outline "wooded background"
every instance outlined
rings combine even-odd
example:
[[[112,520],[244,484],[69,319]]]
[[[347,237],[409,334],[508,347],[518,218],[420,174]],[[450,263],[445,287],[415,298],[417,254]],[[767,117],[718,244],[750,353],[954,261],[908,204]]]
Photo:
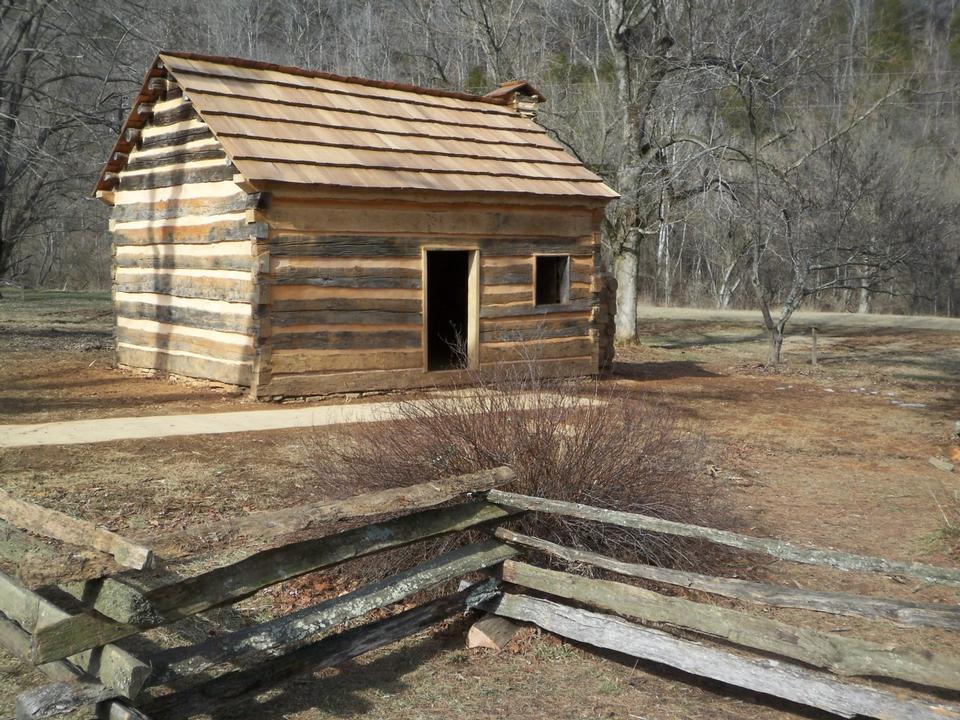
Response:
[[[960,315],[960,185],[957,166],[960,68],[960,0],[570,0],[150,0],[0,0],[0,278],[23,286],[105,289],[111,280],[106,207],[91,197],[93,183],[149,64],[160,48],[253,58],[344,74],[484,93],[506,80],[525,77],[548,97],[537,119],[623,196],[609,209],[603,246],[620,282],[619,335],[633,334],[632,300],[717,307],[760,307],[774,346],[792,312],[803,302],[826,309]]]

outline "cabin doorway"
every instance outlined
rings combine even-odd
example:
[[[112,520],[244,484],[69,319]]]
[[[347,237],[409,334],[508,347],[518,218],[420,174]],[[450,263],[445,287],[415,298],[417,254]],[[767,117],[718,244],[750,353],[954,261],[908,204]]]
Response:
[[[425,257],[426,370],[431,371],[462,369],[473,365],[476,348],[474,337],[476,330],[476,250],[426,250]]]

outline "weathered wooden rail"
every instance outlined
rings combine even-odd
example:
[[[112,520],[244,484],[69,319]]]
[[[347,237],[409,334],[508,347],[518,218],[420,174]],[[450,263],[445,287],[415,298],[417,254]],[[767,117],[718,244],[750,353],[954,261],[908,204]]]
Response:
[[[759,614],[661,593],[651,587],[681,587],[759,605],[791,608],[950,631],[960,630],[960,607],[793,588],[630,563],[525,535],[507,526],[525,512],[551,513],[654,532],[691,537],[787,560],[851,571],[899,575],[951,586],[960,585],[960,571],[916,563],[895,562],[668,521],[652,517],[515,494],[498,489],[515,479],[510,469],[500,468],[473,475],[222,521],[168,535],[130,541],[81,521],[58,522],[55,512],[0,494],[0,519],[110,557],[90,567],[115,567],[117,571],[81,582],[34,590],[0,572],[0,645],[35,666],[53,682],[20,694],[17,718],[44,718],[94,704],[100,717],[121,720],[183,718],[246,698],[296,674],[330,666],[396,641],[473,607],[497,616],[528,622],[575,641],[628,654],[729,684],[850,717],[960,719],[960,707],[905,692],[904,683],[921,691],[960,691],[960,657],[933,649],[867,641],[776,621]],[[392,576],[272,619],[144,653],[136,641],[142,633],[229,605],[292,578],[425,540],[470,531],[470,539]],[[463,577],[474,579],[467,588],[370,623],[362,618]],[[210,550],[232,554],[206,571],[179,578],[164,565],[170,560]],[[630,580],[596,579],[531,564],[536,557],[549,557],[571,568],[589,566]],[[896,688],[853,683],[837,675],[896,680]],[[335,533],[322,532],[333,521],[373,520]],[[142,569],[120,571],[119,560]]]

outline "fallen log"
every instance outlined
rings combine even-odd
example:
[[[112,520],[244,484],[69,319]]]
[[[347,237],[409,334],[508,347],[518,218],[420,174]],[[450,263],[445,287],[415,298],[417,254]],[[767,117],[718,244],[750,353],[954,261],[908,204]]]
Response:
[[[888,575],[912,577],[928,583],[960,586],[960,570],[912,562],[892,561],[880,558],[850,554],[834,550],[800,546],[782,540],[752,537],[728,531],[676,522],[639,514],[603,509],[581,504],[526,496],[492,489],[486,496],[490,502],[517,509],[552,513],[642,530],[703,540],[752,552],[763,553],[779,559],[801,563],[831,567],[841,570],[877,573]]]
[[[696,590],[759,604],[790,608],[804,609],[829,614],[885,620],[899,625],[916,627],[923,626],[960,631],[960,606],[932,603],[919,603],[845,593],[806,590],[730,578],[723,578],[635,563],[628,563],[588,551],[569,548],[544,540],[524,535],[505,528],[496,528],[495,536],[507,543],[537,550],[572,563],[579,563],[608,570],[623,575]]]
[[[503,581],[632,617],[647,622],[661,623],[719,638],[740,646],[782,656],[843,675],[880,676],[950,690],[960,690],[960,657],[890,644],[879,644],[859,639],[834,635],[807,628],[798,627],[738,611],[666,596],[639,587],[611,581],[592,579],[537,567],[514,561],[505,561],[502,570]]]
[[[484,502],[470,502],[439,509],[429,510],[319,538],[262,551],[237,562],[154,590],[145,595],[150,612],[144,613],[141,605],[131,608],[129,622],[117,622],[94,612],[87,612],[71,616],[49,626],[38,628],[33,638],[32,657],[35,663],[58,659],[225,604],[232,603],[271,585],[317,570],[364,556],[509,517],[515,512]]]
[[[228,673],[197,687],[158,698],[145,706],[144,711],[157,720],[180,720],[196,714],[209,712],[212,706],[238,702],[295,675],[341,664],[357,656],[384,646],[426,629],[438,622],[487,600],[495,595],[495,582],[484,581],[467,589],[379,621],[367,624],[329,637],[251,668]]]
[[[90,548],[113,556],[120,565],[139,570],[153,566],[153,554],[148,548],[128,540],[117,534],[88,522],[42,506],[13,497],[0,488],[0,518],[22,529],[34,534],[52,538],[75,545]]]
[[[199,644],[162,651],[149,659],[154,672],[149,681],[150,685],[164,684],[178,678],[189,678],[209,668],[250,654],[275,655],[289,651],[299,643],[345,622],[362,616],[371,611],[400,601],[420,591],[476,571],[496,565],[515,555],[516,551],[500,542],[488,541],[459,548],[391,577],[318,604],[276,619],[205,640]]]
[[[516,620],[533,623],[548,631],[578,642],[652,661],[698,676],[816,708],[848,718],[859,715],[885,720],[960,720],[960,707],[903,697],[872,688],[839,681],[825,673],[769,659],[752,659],[675,637],[667,633],[637,625],[612,616],[569,607],[542,599],[518,595],[507,594],[483,607],[493,613]]]

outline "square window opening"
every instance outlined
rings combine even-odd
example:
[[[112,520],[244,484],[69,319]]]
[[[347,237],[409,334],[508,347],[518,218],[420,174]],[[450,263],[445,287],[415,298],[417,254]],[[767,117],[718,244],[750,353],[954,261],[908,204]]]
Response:
[[[570,288],[569,270],[570,264],[570,256],[535,256],[535,305],[561,304],[569,302]]]

